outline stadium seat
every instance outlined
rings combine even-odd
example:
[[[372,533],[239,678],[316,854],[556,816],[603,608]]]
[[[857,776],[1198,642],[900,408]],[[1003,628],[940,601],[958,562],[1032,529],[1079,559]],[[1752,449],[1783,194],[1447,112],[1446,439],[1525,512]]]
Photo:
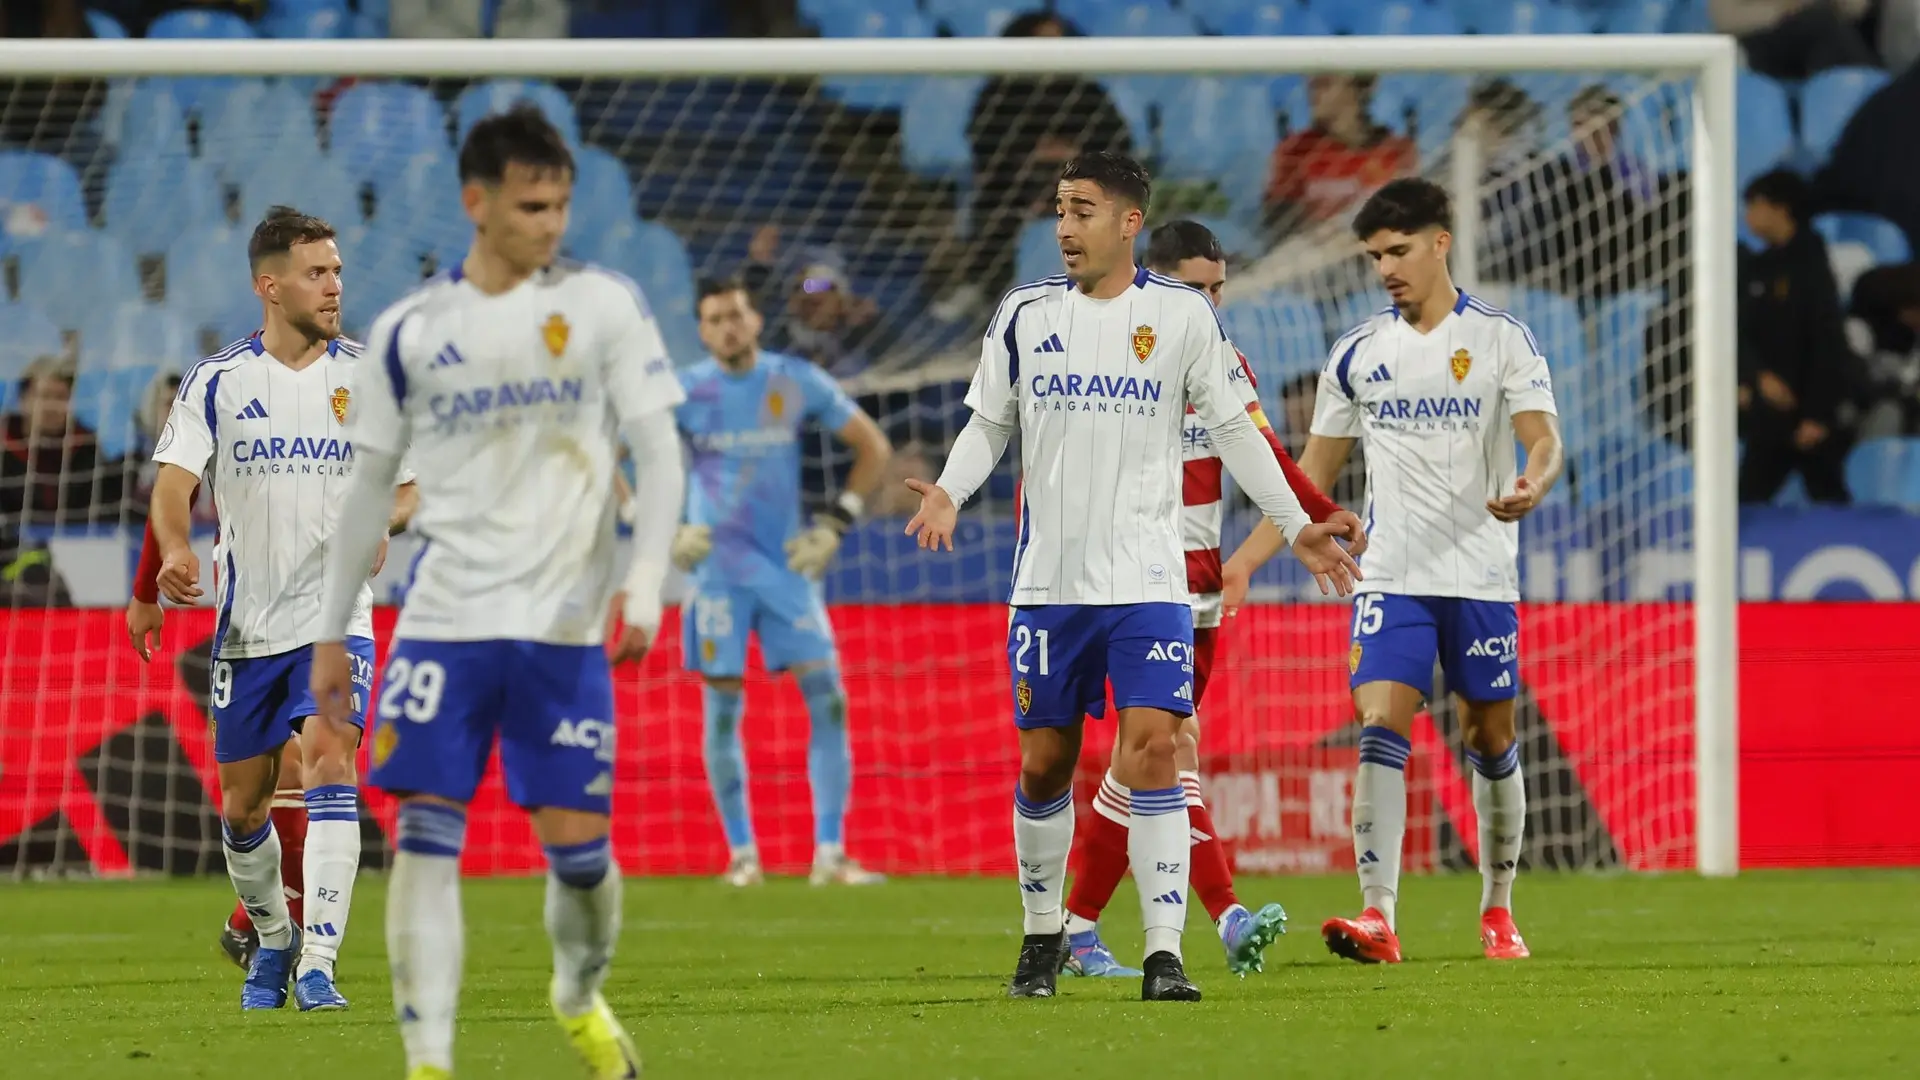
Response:
[[[1022,283],[1034,281],[1061,273],[1063,268],[1056,233],[1056,222],[1051,219],[1038,219],[1025,224],[1020,231],[1016,249],[1015,280]]]
[[[1888,73],[1878,68],[1835,68],[1816,73],[1802,85],[1799,96],[1800,118],[1800,144],[1809,164],[1815,166],[1825,163],[1851,117],[1861,104],[1889,81]]]
[[[1394,131],[1415,136],[1421,159],[1429,160],[1451,141],[1455,123],[1468,104],[1470,89],[1468,80],[1463,76],[1401,73],[1384,75],[1377,80],[1371,100],[1370,111],[1376,122]]]
[[[1585,326],[1575,302],[1559,293],[1530,289],[1516,289],[1503,302],[1481,294],[1492,306],[1508,311],[1529,329],[1547,360],[1560,405],[1563,442],[1570,449],[1586,445],[1596,415],[1584,388],[1592,373]]]
[[[1193,35],[1199,32],[1190,16],[1173,10],[1162,0],[1056,0],[1055,9],[1085,33],[1097,36],[1140,37],[1176,37]]]
[[[1326,20],[1313,9],[1290,2],[1264,2],[1227,4],[1215,14],[1204,8],[1197,15],[1203,28],[1228,36],[1324,36],[1334,33]]]
[[[95,319],[79,333],[79,366],[82,371],[115,371],[146,366],[161,362],[184,368],[199,356],[198,341],[191,322],[166,306],[150,304],[138,300],[121,304]],[[233,288],[244,293],[246,282],[242,276]]]
[[[1604,9],[1598,28],[1604,33],[1619,34],[1656,34],[1665,33],[1673,12],[1673,0],[1624,0]]]
[[[119,40],[128,38],[129,34],[123,25],[111,15],[90,8],[85,12],[93,38],[101,40]]]
[[[1461,33],[1452,11],[1411,0],[1399,0],[1377,5],[1345,3],[1338,0],[1321,0],[1313,6],[1335,33],[1361,35],[1417,36]]]
[[[421,152],[433,149],[450,150],[444,109],[428,89],[405,82],[360,82],[346,88],[334,101],[328,123],[328,145],[333,158],[354,178],[373,182],[388,162],[409,159]]]
[[[174,154],[186,155],[191,152],[185,109],[174,93],[169,80],[141,80],[136,82],[118,84],[109,91],[109,100],[102,117],[103,133],[107,142],[116,148],[121,158]]]
[[[231,80],[201,106],[201,156],[228,184],[239,184],[255,161],[284,158],[319,159],[320,150],[310,98],[288,85],[255,79]]]
[[[630,221],[597,238],[597,242],[583,247],[581,254],[589,261],[629,277],[639,286],[656,318],[675,364],[684,365],[706,354],[699,344],[694,311],[694,271],[684,243],[673,231],[657,223],[637,220]]]
[[[1846,483],[1855,503],[1865,505],[1905,505],[1920,510],[1920,496],[1914,493],[1916,478],[1920,476],[1920,438],[1879,438],[1863,441],[1851,450],[1845,464]]]
[[[30,305],[17,302],[0,302],[0,394],[10,403],[17,381],[34,361],[44,356],[59,356],[66,348],[62,330],[44,314]]]
[[[1876,265],[1905,263],[1912,260],[1912,251],[1907,236],[1897,224],[1876,215],[1861,213],[1837,213],[1817,216],[1812,223],[1830,243],[1848,242],[1861,244],[1870,252]]]
[[[1221,176],[1233,162],[1251,157],[1264,162],[1270,158],[1277,140],[1274,112],[1265,80],[1213,77],[1183,78],[1161,114],[1180,118],[1176,123],[1163,123],[1160,147],[1161,163],[1157,175],[1170,180],[1196,180]]]
[[[421,258],[432,255],[436,266],[443,267],[463,257],[471,242],[473,228],[460,203],[457,171],[453,158],[447,153],[429,152],[413,156],[390,173],[376,190],[371,239],[383,248],[377,255],[387,257],[389,252],[417,280]],[[574,211],[577,221],[579,200],[576,194]]]
[[[29,151],[0,151],[0,226],[9,242],[28,240],[54,230],[85,230],[88,224],[87,210],[78,175],[67,161],[51,155]]]
[[[134,259],[121,244],[110,236],[85,229],[56,232],[20,249],[19,300],[38,309],[63,330],[79,332],[97,318],[100,311],[140,297],[140,288]]]
[[[259,318],[259,302],[248,287],[247,243],[252,228],[195,228],[181,232],[165,251],[165,300],[168,308],[195,326],[211,326],[234,304],[236,295],[244,296],[253,309],[253,318]]]
[[[345,279],[342,305],[343,323],[350,336],[364,337],[367,329],[380,312],[419,286],[427,276],[430,237],[423,236],[424,230],[397,235],[376,225],[354,227],[339,236]]]
[[[191,9],[169,11],[150,22],[145,36],[151,39],[174,38],[197,39],[250,39],[257,36],[252,25],[238,15],[227,11]]]
[[[1558,4],[1524,1],[1516,3],[1478,1],[1456,9],[1461,24],[1471,31],[1483,34],[1582,34],[1591,32],[1592,26],[1588,19],[1580,13]]]
[[[323,218],[340,230],[359,223],[363,218],[359,187],[354,178],[318,152],[310,156],[263,157],[246,170],[240,184],[240,223],[249,229],[263,217],[267,209],[274,205],[289,205],[307,214]]]
[[[970,37],[998,37],[1010,21],[1022,12],[1024,6],[1005,0],[926,0],[922,9],[955,36]]]
[[[1748,182],[1787,159],[1794,149],[1794,138],[1787,93],[1780,84],[1766,77],[1744,70],[1737,73],[1736,94],[1736,159],[1737,183],[1743,189]]]
[[[1136,155],[1148,160],[1155,156],[1152,105],[1159,95],[1169,92],[1182,81],[1177,77],[1145,76],[1104,77],[1100,82],[1119,113],[1127,123]]]
[[[1636,518],[1648,518],[1657,512],[1678,510],[1690,504],[1693,492],[1691,463],[1688,457],[1651,433],[1634,432],[1620,437],[1604,439],[1571,455],[1575,468],[1575,483],[1580,502],[1591,507],[1608,507],[1623,511]]]
[[[623,225],[636,217],[635,201],[631,178],[625,165],[609,152],[597,147],[584,147],[577,153],[576,164],[579,173],[574,186],[572,217],[569,230],[569,240]]]
[[[459,144],[478,121],[491,114],[506,111],[523,101],[531,101],[561,131],[571,146],[578,147],[581,143],[578,120],[572,101],[553,84],[538,80],[500,79],[473,84],[461,93],[454,102],[456,124],[455,145]]]
[[[931,20],[911,9],[911,5],[888,7],[878,4],[870,6],[849,4],[844,6],[830,7],[813,16],[823,37],[846,38],[922,38],[936,36],[937,28]]]
[[[148,353],[137,362],[118,367],[96,367],[87,365],[84,359],[73,384],[71,406],[75,418],[94,431],[103,456],[111,459],[123,457],[141,446],[144,441],[138,426],[137,414],[160,368],[150,359],[156,352]],[[164,320],[168,313],[159,309],[147,309],[143,312],[149,319]],[[173,366],[182,366],[183,361],[173,360]]]
[[[319,0],[310,0],[306,5],[275,5],[259,21],[259,32],[263,37],[285,39],[326,39],[353,37],[351,15],[345,8]]]
[[[136,255],[162,253],[185,228],[205,228],[223,221],[225,208],[222,187],[210,167],[181,153],[158,155],[126,156],[108,171],[102,206],[103,228]]]
[[[1207,215],[1195,218],[1213,232],[1228,257],[1245,256],[1252,257],[1263,253],[1266,247],[1265,242],[1252,230],[1235,220]]]
[[[984,80],[977,78],[930,77],[916,81],[903,106],[901,122],[902,158],[907,168],[917,174],[939,178],[965,180],[972,174],[972,150],[966,133],[973,106]]]
[[[1271,290],[1224,306],[1219,315],[1232,341],[1244,355],[1268,406],[1275,405],[1280,388],[1296,377],[1318,371],[1326,361],[1327,337],[1325,322],[1312,300],[1289,292]]]

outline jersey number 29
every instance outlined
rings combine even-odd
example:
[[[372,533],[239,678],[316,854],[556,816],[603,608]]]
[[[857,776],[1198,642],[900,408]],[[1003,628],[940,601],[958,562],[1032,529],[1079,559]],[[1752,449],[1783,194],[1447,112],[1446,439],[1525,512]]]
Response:
[[[397,657],[391,663],[385,675],[385,684],[379,699],[379,715],[385,720],[404,718],[421,724],[432,720],[437,713],[444,690],[445,670],[439,662],[425,660],[414,663],[403,657]]]

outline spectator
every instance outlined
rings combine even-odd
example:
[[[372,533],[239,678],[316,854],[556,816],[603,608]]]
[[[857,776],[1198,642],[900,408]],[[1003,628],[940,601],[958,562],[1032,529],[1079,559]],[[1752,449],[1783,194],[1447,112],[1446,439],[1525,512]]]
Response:
[[[1506,252],[1489,270],[1505,279],[1585,298],[1609,295],[1635,286],[1645,275],[1637,267],[1645,229],[1641,211],[1659,196],[1656,178],[1620,146],[1623,105],[1607,88],[1593,84],[1577,93],[1568,107],[1575,143],[1570,153],[1541,163],[1492,198],[1521,225],[1507,233]]]
[[[126,462],[104,459],[94,433],[72,416],[71,401],[74,378],[72,366],[53,358],[43,358],[30,365],[19,383],[19,410],[0,418],[0,523],[67,524],[118,523],[129,478]]]
[[[1804,180],[1789,170],[1774,170],[1754,180],[1744,193],[1747,228],[1767,245],[1761,253],[1743,254],[1738,335],[1741,375],[1739,394],[1746,448],[1739,472],[1738,492],[1741,503],[1768,503],[1797,469],[1812,501],[1842,504],[1850,501],[1844,478],[1845,441],[1837,429],[1841,402],[1846,399],[1855,362],[1847,345],[1838,295],[1823,240],[1807,223],[1810,190]]]
[[[71,596],[64,581],[54,567],[51,554],[45,546],[24,541],[16,526],[0,520],[0,609],[63,607],[72,606]]]
[[[1910,263],[1875,268],[1863,274],[1855,284],[1849,315],[1858,326],[1861,336],[1849,335],[1859,352],[1867,354],[1869,392],[1857,434],[1861,440],[1876,437],[1920,434],[1920,264]]]
[[[1905,71],[1920,58],[1920,0],[1881,0],[1876,42],[1880,58],[1889,71]]]
[[[873,299],[855,293],[841,253],[832,247],[812,246],[784,256],[780,250],[780,229],[768,224],[754,233],[741,278],[757,307],[767,315],[766,347],[804,357],[842,379],[860,374],[884,347],[878,309]]]
[[[1797,81],[1828,68],[1847,66],[1877,66],[1878,61],[1857,25],[1873,0],[1708,0],[1709,15],[1716,31],[1738,37],[1751,69],[1775,79]]]
[[[1269,226],[1288,228],[1299,222],[1318,222],[1333,218],[1390,179],[1411,172],[1417,163],[1417,151],[1412,141],[1373,122],[1368,109],[1375,81],[1372,75],[1317,75],[1309,82],[1310,125],[1287,136],[1274,150],[1265,202],[1265,216]]]
[[[1311,428],[1321,376],[1319,372],[1308,372],[1294,377],[1281,384],[1277,392],[1279,405],[1276,427],[1276,433],[1290,454],[1297,458],[1303,453]],[[1334,487],[1328,494],[1344,505],[1360,505],[1365,498],[1365,475],[1364,446],[1356,442],[1352,454],[1336,479]]]
[[[973,160],[972,230],[951,279],[934,305],[935,317],[948,321],[960,318],[980,308],[989,290],[996,294],[1009,285],[1021,228],[1031,220],[1052,216],[1058,169],[1079,152],[1097,150],[1133,153],[1131,135],[1124,117],[1098,82],[1079,76],[1047,75],[1000,75],[988,80],[976,100],[966,129]],[[1058,15],[1036,10],[1013,19],[1002,32],[1005,37],[1078,37],[1077,29]]]
[[[1920,172],[1920,140],[1913,137],[1914,117],[1920,114],[1920,62],[1896,74],[1893,79],[1863,102],[1848,120],[1828,160],[1815,177],[1816,203],[1822,212],[1850,211],[1876,214],[1899,225],[1909,238],[1920,239],[1920,185],[1913,181]]]

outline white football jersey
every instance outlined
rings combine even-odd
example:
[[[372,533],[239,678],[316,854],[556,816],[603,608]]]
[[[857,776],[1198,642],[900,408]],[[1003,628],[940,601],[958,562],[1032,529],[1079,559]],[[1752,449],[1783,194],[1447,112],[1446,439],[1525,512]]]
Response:
[[[1370,541],[1357,591],[1517,602],[1518,523],[1501,523],[1486,509],[1487,500],[1512,493],[1517,475],[1512,415],[1523,411],[1556,412],[1548,366],[1531,331],[1516,318],[1462,292],[1450,314],[1428,334],[1420,334],[1388,307],[1336,341],[1318,388],[1312,435],[1363,438],[1367,477],[1366,520]]]
[[[439,276],[382,313],[372,328],[369,361],[361,366],[348,433],[358,445],[391,453],[405,451],[419,478],[420,507],[411,526],[422,538],[395,634],[416,640],[516,640],[584,646],[603,642],[615,580],[617,425],[679,404],[684,396],[650,312],[633,282],[599,268],[561,261],[500,295],[484,295],[455,271]],[[647,509],[678,516],[679,507]]]
[[[154,460],[200,474],[212,493],[219,520],[211,593],[218,612],[213,656],[228,659],[269,656],[311,644],[319,638],[328,546],[354,464],[354,449],[345,425],[353,410],[351,375],[362,347],[338,338],[313,363],[297,372],[267,353],[258,333],[200,361],[185,374],[154,452]],[[371,588],[363,584],[348,632],[351,636],[372,637]]]
[[[1062,275],[1021,286],[1007,294],[990,325],[966,404],[989,421],[1020,428],[1023,490],[1010,604],[1112,605],[1147,602],[1190,603],[1182,527],[1183,432],[1189,402],[1204,425],[1219,425],[1246,409],[1233,380],[1245,371],[1207,297],[1188,286],[1142,269],[1122,296],[1105,300],[1088,298]]]

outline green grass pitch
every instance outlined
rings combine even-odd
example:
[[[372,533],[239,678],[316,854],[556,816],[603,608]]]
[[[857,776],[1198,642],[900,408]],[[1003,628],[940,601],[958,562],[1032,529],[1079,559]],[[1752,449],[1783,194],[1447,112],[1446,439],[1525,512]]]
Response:
[[[1065,980],[1055,1001],[1007,1001],[1002,988],[1017,950],[1018,894],[1007,881],[907,880],[868,890],[815,890],[786,880],[746,892],[699,880],[630,881],[624,942],[607,994],[642,1046],[650,1077],[990,1078],[1267,1077],[1920,1077],[1920,873],[1753,873],[1729,882],[1673,877],[1522,876],[1516,911],[1536,958],[1498,966],[1477,956],[1477,877],[1412,878],[1402,901],[1403,966],[1363,968],[1330,958],[1316,936],[1320,919],[1356,907],[1349,877],[1247,880],[1240,891],[1248,901],[1282,900],[1294,925],[1269,954],[1267,973],[1239,981],[1227,974],[1204,914],[1195,912],[1185,951],[1208,999],[1197,1005],[1139,1003],[1137,980]],[[340,983],[355,1005],[349,1013],[240,1015],[237,973],[216,958],[212,938],[231,897],[223,880],[0,886],[0,1077],[398,1080],[404,1074],[382,950],[383,882],[371,877],[360,884]],[[468,957],[458,1043],[459,1077],[576,1078],[578,1074],[548,1014],[540,882],[467,882]],[[1105,930],[1123,959],[1138,959],[1137,902],[1124,883]]]

